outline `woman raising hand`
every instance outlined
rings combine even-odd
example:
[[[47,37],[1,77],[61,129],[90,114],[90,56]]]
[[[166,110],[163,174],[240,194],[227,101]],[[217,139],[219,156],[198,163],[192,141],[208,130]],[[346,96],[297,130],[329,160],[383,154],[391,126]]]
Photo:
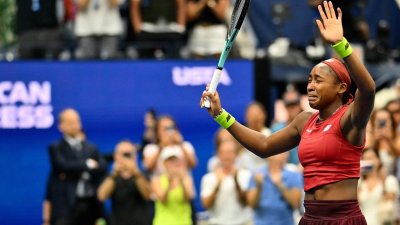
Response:
[[[360,210],[357,199],[357,185],[360,174],[360,159],[365,142],[366,125],[372,111],[375,93],[375,84],[370,74],[355,54],[352,54],[352,48],[343,35],[342,18],[342,11],[337,8],[337,16],[331,2],[324,1],[323,5],[318,6],[321,19],[316,21],[322,36],[343,60],[333,58],[321,62],[313,67],[309,75],[307,90],[309,103],[311,107],[318,110],[314,113],[308,112],[302,112],[285,128],[267,137],[258,132],[249,129],[235,121],[234,117],[222,108],[218,93],[203,92],[200,105],[206,97],[210,97],[211,107],[207,110],[221,126],[225,128],[246,148],[261,157],[268,157],[291,149],[299,144],[299,158],[304,169],[305,213],[300,222],[301,225],[316,224],[366,224],[365,219]],[[349,90],[353,79],[357,89],[354,99]]]

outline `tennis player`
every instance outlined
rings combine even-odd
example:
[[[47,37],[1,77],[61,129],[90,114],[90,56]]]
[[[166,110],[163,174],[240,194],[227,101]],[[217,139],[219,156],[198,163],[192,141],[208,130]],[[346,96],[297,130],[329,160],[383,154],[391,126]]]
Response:
[[[308,81],[307,90],[309,103],[317,112],[302,112],[289,124],[283,129],[267,137],[258,132],[252,130],[235,121],[235,118],[222,108],[218,92],[211,93],[204,91],[200,102],[201,106],[205,98],[210,97],[211,107],[207,110],[221,126],[225,128],[246,148],[261,157],[268,157],[291,149],[299,144],[299,158],[304,169],[305,213],[299,223],[301,225],[325,225],[342,224],[365,225],[366,221],[360,210],[357,199],[357,185],[360,174],[360,158],[365,144],[366,126],[372,110],[375,96],[375,84],[370,74],[355,54],[352,53],[352,48],[343,35],[342,16],[342,11],[337,7],[337,16],[331,2],[324,1],[318,8],[321,18],[317,21],[317,25],[324,40],[332,45],[332,47],[345,63],[337,59],[328,59],[318,64],[311,70]],[[357,87],[354,99],[349,90],[352,79]]]

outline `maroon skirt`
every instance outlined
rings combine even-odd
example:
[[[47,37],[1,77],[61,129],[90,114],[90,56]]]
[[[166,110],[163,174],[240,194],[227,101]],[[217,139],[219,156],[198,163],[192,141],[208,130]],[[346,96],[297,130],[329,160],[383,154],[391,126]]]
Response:
[[[305,213],[298,224],[301,225],[368,225],[359,207],[357,200],[332,201],[304,200]]]

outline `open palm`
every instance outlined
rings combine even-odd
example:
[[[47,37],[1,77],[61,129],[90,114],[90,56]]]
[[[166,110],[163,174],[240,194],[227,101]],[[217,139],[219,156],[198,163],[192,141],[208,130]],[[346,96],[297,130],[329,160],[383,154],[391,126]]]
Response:
[[[319,5],[318,8],[321,18],[321,20],[317,20],[317,25],[323,38],[328,42],[332,44],[334,44],[340,42],[343,38],[342,16],[342,12],[340,8],[337,9],[338,13],[337,17],[331,1],[328,2],[324,0],[323,5]]]

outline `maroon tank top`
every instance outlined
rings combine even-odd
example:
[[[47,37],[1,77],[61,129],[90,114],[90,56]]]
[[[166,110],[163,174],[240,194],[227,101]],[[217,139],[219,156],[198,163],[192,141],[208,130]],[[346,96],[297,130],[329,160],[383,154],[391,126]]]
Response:
[[[340,181],[346,179],[360,177],[360,159],[365,143],[361,146],[354,146],[347,141],[343,135],[340,125],[340,120],[341,118],[348,108],[348,105],[344,105],[326,120],[318,123],[319,112],[314,113],[308,121],[302,131],[301,135],[301,139],[298,150],[299,159],[304,169],[304,190],[307,191],[313,188],[323,185]]]

